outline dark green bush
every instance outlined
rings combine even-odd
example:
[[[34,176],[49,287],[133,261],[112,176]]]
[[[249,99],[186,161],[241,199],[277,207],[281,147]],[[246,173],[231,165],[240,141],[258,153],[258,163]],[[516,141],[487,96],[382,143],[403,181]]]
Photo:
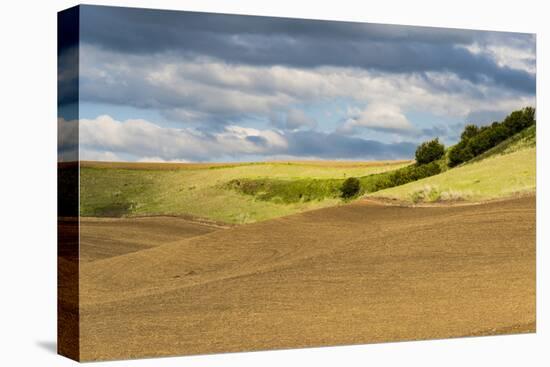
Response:
[[[464,130],[461,135],[461,139],[462,141],[466,141],[478,134],[480,132],[480,128],[478,126],[471,124],[465,126]]]
[[[369,193],[404,184],[437,174],[441,172],[440,162],[435,161],[424,165],[414,164],[392,171],[369,175],[358,178],[352,177],[345,180],[341,179],[296,179],[292,180],[273,178],[257,178],[235,179],[225,183],[224,187],[253,197],[258,200],[289,204],[299,202],[307,202],[317,200],[323,200],[327,198],[337,198],[350,199],[364,192]]]
[[[512,135],[534,124],[535,122],[535,109],[531,107],[527,107],[521,110],[512,112],[509,116],[507,116],[503,122],[503,125],[510,130],[511,135]]]
[[[523,109],[513,112],[505,118],[503,122],[494,122],[488,126],[478,127],[474,125],[467,125],[461,135],[461,140],[453,147],[449,151],[448,157],[449,159],[449,166],[452,167],[467,161],[485,152],[499,144],[505,140],[526,128],[535,124],[535,109],[531,107],[527,107]]]
[[[343,183],[341,189],[342,197],[346,199],[351,198],[355,196],[360,192],[361,186],[359,179],[358,179],[354,177],[348,177]]]
[[[449,167],[454,167],[460,164],[473,158],[474,157],[470,150],[468,149],[467,145],[467,141],[462,140],[454,146],[450,148],[448,155],[448,163]]]
[[[435,161],[430,163],[421,165],[410,165],[393,171],[367,176],[361,179],[361,183],[364,190],[369,193],[401,185],[427,177],[441,173],[441,168],[438,162]]]
[[[417,147],[415,154],[416,160],[418,164],[426,164],[434,161],[440,159],[444,155],[445,151],[444,145],[439,142],[438,138],[423,143]]]
[[[468,140],[467,146],[472,155],[476,156],[499,144],[501,142],[505,140],[512,135],[507,127],[497,122],[492,124],[489,128],[485,129],[475,136]]]
[[[341,187],[343,180],[339,179],[308,179],[310,178],[287,180],[289,179],[265,178],[259,178],[255,179],[249,178],[231,180],[224,185],[225,188],[235,190],[243,194],[254,196],[258,200],[289,204],[289,203],[306,202],[328,198],[335,198],[341,195]]]

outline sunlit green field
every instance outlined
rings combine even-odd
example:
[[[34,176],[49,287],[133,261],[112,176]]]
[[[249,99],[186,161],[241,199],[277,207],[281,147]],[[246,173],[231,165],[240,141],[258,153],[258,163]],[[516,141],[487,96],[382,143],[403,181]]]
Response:
[[[500,144],[458,167],[448,169],[444,160],[440,162],[445,172],[387,189],[383,189],[387,174],[375,175],[386,171],[390,176],[402,167],[415,168],[412,161],[380,161],[374,162],[316,161],[182,164],[162,163],[82,162],[80,178],[80,211],[82,216],[109,216],[184,215],[228,223],[249,223],[283,216],[295,213],[344,203],[339,189],[346,178],[355,177],[360,180],[362,193],[369,197],[386,198],[415,203],[423,202],[480,201],[520,195],[534,192],[536,187],[536,128],[532,126],[511,137]]]
[[[407,184],[373,193],[372,196],[416,202],[424,201],[481,200],[488,200],[534,192],[536,187],[536,147],[532,147],[509,152],[511,153],[494,155],[482,160],[451,169],[443,173]]]
[[[459,201],[463,200],[478,201],[495,199],[531,193],[536,191],[536,126],[531,126],[463,165],[446,171],[438,175],[419,180],[408,184],[376,192],[370,196],[388,198],[412,202]]]
[[[318,179],[343,178],[354,176],[364,176],[396,169],[408,165],[410,161],[360,162],[316,161],[312,162],[278,162],[231,164],[167,164],[83,162],[81,166],[80,183],[80,210],[82,216],[122,216],[145,215],[188,215],[231,223],[248,223],[282,216],[307,210],[340,204],[341,199],[331,198],[283,204],[259,200],[226,188],[225,184],[231,180],[242,178],[261,178],[265,177],[287,179],[303,178]]]

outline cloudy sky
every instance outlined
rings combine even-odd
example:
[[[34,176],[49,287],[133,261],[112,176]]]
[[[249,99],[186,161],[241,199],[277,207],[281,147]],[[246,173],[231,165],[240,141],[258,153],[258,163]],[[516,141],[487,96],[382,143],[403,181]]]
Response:
[[[501,119],[512,110],[535,104],[535,35],[525,34],[341,22],[88,6],[80,6],[80,43],[63,49],[59,57],[61,63],[79,51],[80,69],[80,153],[83,160],[139,161],[240,161],[282,159],[345,159],[360,160],[410,158],[419,142],[437,136],[447,144],[454,144],[466,122],[481,124]],[[60,85],[60,124],[69,125],[74,122],[68,112],[73,101],[62,81]]]

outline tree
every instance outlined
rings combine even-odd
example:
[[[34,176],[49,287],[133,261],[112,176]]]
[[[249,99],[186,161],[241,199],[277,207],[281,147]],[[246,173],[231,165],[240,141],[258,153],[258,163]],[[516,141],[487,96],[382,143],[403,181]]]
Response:
[[[417,147],[415,154],[416,160],[418,164],[426,164],[439,159],[444,156],[445,150],[444,145],[439,142],[438,138],[423,143]]]
[[[449,149],[448,159],[449,159],[448,163],[450,167],[456,166],[473,158],[473,153],[469,150],[468,141],[462,140],[454,146]]]
[[[512,112],[509,116],[507,116],[503,122],[503,125],[510,130],[512,134],[516,133],[534,124],[535,122],[535,109],[531,107],[526,107],[524,109]]]
[[[478,134],[480,130],[479,127],[473,124],[470,124],[465,126],[464,130],[461,135],[461,140],[468,140]]]
[[[465,126],[464,130],[461,135],[461,140],[454,146],[449,149],[448,157],[449,159],[449,166],[452,167],[467,161],[487,151],[513,135],[536,123],[535,118],[535,109],[531,107],[527,107],[523,109],[515,111],[510,114],[501,122],[493,122],[491,125],[478,127],[472,124]]]
[[[342,196],[345,199],[354,197],[355,196],[359,193],[360,189],[360,182],[357,178],[353,177],[348,177],[343,183],[341,188]]]

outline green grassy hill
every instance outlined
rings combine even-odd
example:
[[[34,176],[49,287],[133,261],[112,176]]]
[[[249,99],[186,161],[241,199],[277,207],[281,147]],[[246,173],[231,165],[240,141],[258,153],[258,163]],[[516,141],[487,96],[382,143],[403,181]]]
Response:
[[[475,201],[501,198],[535,192],[536,186],[536,126],[531,126],[508,139],[486,152],[458,167],[450,169],[440,174],[400,186],[376,192],[369,196],[413,202],[423,202],[469,200]]]
[[[467,164],[478,162],[490,157],[500,155],[511,153],[524,149],[529,148],[534,148],[536,145],[536,126],[533,125],[520,132],[504,141],[498,145],[467,162]]]
[[[259,200],[256,196],[246,195],[227,187],[227,183],[233,180],[260,179],[270,178],[290,182],[303,182],[340,181],[351,176],[365,176],[393,170],[411,163],[408,161],[368,162],[304,161],[306,162],[279,162],[228,164],[172,164],[83,162],[81,166],[80,181],[80,211],[82,216],[186,215],[200,217],[230,223],[248,223],[341,203],[339,198],[320,196],[316,198],[306,197],[291,203],[283,203],[279,200]]]
[[[536,127],[531,126],[460,166],[451,168],[446,165],[447,156],[435,162],[418,166],[409,161],[366,162],[311,161],[214,164],[124,163],[82,162],[80,174],[80,211],[82,216],[182,215],[199,217],[229,223],[250,223],[313,209],[342,204],[341,188],[345,178],[356,177],[360,183],[360,190],[355,198],[364,195],[413,202],[423,202],[469,200],[477,201],[511,196],[536,191]]]

